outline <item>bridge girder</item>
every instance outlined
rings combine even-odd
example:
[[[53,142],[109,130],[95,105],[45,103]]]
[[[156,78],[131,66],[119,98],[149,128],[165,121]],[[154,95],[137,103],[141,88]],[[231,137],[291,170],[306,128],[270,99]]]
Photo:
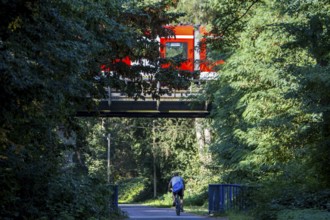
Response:
[[[77,117],[142,117],[151,118],[155,117],[170,118],[203,118],[208,117],[210,113],[211,106],[208,102],[185,101],[180,100],[166,101],[159,101],[155,100],[151,101],[112,101],[110,105],[108,100],[103,100],[99,102],[99,105],[94,109],[82,110],[77,112]]]

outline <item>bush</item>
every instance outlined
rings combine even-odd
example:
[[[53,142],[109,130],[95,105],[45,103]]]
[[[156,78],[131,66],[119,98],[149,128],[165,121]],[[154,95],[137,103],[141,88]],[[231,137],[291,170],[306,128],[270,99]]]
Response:
[[[47,218],[60,219],[109,219],[109,199],[112,194],[112,189],[108,185],[97,179],[92,179],[87,176],[78,176],[67,174],[63,174],[52,181],[49,185],[49,199],[46,204],[48,209]],[[117,211],[113,211],[112,215],[118,215]]]
[[[149,188],[147,183],[149,182],[148,180],[143,178],[137,177],[138,178],[126,179],[123,181],[118,183],[119,187],[119,202],[122,203],[129,203],[141,201],[141,200],[146,199],[145,197],[152,195]]]
[[[330,212],[322,211],[323,210],[305,209],[300,209],[293,210],[287,209],[279,212],[277,216],[277,220],[288,220],[286,219],[295,220],[307,220],[311,219],[320,220],[326,220],[330,219]]]
[[[306,188],[304,184],[295,184],[288,182],[290,181],[284,182],[279,181],[270,183],[259,188],[255,192],[253,196],[253,200],[256,204],[255,208],[252,210],[256,218],[261,219],[278,219],[277,215],[283,210],[306,209],[310,209],[323,210],[325,211],[330,209],[330,190],[327,189],[316,191],[315,188]]]
[[[207,203],[208,199],[208,193],[206,189],[201,189],[193,193],[186,195],[185,204],[187,205],[198,206],[202,206]]]

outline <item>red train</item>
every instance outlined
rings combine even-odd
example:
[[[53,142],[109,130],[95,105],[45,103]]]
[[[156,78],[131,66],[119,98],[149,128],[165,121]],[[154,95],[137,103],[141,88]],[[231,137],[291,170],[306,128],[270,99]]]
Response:
[[[224,64],[223,60],[218,58],[216,51],[208,51],[205,43],[206,39],[203,37],[207,35],[205,28],[201,26],[196,28],[192,25],[181,25],[177,26],[165,26],[165,28],[168,28],[174,31],[174,36],[165,38],[164,36],[159,39],[160,43],[160,52],[161,58],[172,58],[176,57],[185,60],[179,67],[180,70],[188,71],[192,72],[196,71],[200,73],[198,79],[205,80],[212,79],[216,78],[217,74],[216,70],[219,65]],[[128,57],[116,62],[122,62],[130,66],[134,65]],[[166,64],[161,67],[166,68],[170,65]],[[102,69],[104,70],[104,66]]]
[[[169,38],[160,38],[160,45],[161,43],[160,53],[162,58],[169,58],[180,55],[182,59],[186,59],[186,61],[181,64],[180,69],[191,72],[196,71],[200,72],[199,79],[212,79],[216,77],[216,67],[219,65],[224,64],[223,60],[216,57],[210,57],[210,51],[208,51],[206,46],[204,37],[207,33],[204,27],[201,26],[197,28],[191,25],[184,25],[180,26],[168,26],[165,28],[170,28],[174,31],[175,37]],[[216,53],[212,53],[213,55]]]

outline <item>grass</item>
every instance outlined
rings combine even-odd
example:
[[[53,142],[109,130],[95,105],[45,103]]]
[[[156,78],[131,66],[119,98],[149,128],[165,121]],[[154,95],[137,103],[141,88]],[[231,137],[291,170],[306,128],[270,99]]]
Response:
[[[169,193],[154,199],[153,199],[143,202],[143,205],[145,205],[163,208],[170,208],[172,204],[172,195]],[[187,204],[189,205],[184,205],[185,212],[191,213],[204,216],[208,215],[208,207],[204,205],[203,206],[199,206],[191,205]]]
[[[246,214],[242,213],[240,213],[228,212],[227,215],[227,219],[230,220],[253,220],[256,219]]]
[[[171,194],[167,193],[169,194],[165,194],[154,199],[148,200],[142,203],[145,205],[147,205],[157,207],[171,207],[172,199],[172,198]]]
[[[330,218],[330,212],[320,210],[308,209],[298,209],[294,210],[290,209],[285,209],[287,210],[283,210],[278,213],[277,218],[279,220],[289,220],[287,219],[294,220],[311,220],[309,219],[316,220],[329,220]]]
[[[132,178],[123,183],[119,183],[119,203],[130,203],[134,202],[137,197],[145,190],[145,180],[142,178]]]
[[[207,208],[203,206],[196,206],[188,205],[190,206],[185,206],[185,211],[191,213],[199,215],[203,215],[204,216],[208,215],[208,208]]]

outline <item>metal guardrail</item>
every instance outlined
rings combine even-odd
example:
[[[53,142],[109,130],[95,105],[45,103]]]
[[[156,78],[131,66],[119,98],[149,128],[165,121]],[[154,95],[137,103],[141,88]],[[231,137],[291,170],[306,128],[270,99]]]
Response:
[[[183,100],[189,100],[191,97],[200,95],[201,91],[201,87],[196,85],[192,83],[192,84],[188,89],[174,90],[168,92],[168,93],[160,95],[159,100],[160,101],[165,101],[178,100],[176,101]],[[107,96],[106,100],[108,101],[109,105],[111,105],[112,101],[131,101],[135,99],[133,97],[129,97],[124,93],[119,90],[113,89],[109,87],[108,86],[105,90],[107,94]],[[144,94],[142,99],[134,100],[137,101],[145,101],[156,100],[151,96],[153,95]],[[158,90],[162,87],[158,84]]]
[[[209,214],[225,212],[229,210],[245,210],[250,206],[251,206],[249,197],[248,196],[250,187],[243,186],[238,184],[210,184],[209,187],[208,191],[209,207]]]

